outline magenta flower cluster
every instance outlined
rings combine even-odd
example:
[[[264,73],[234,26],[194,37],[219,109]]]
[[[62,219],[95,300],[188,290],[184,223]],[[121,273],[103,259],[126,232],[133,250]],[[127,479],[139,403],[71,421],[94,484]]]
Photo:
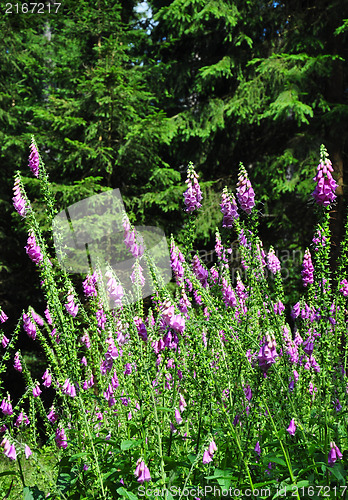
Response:
[[[201,208],[202,194],[200,186],[198,180],[199,176],[195,171],[192,163],[190,163],[188,167],[186,185],[187,183],[187,189],[184,193],[184,201],[186,208],[186,212],[190,213],[197,209]]]
[[[311,255],[309,249],[306,249],[302,266],[302,270],[301,274],[302,276],[303,284],[306,288],[309,285],[314,283],[314,267],[312,263]]]
[[[312,195],[318,204],[324,206],[328,206],[335,201],[336,197],[335,190],[336,192],[337,185],[336,181],[333,179],[332,175],[333,169],[331,161],[328,159],[328,155],[323,145],[321,148],[321,160],[317,168],[317,173],[313,180],[317,183],[314,191]]]
[[[214,454],[217,450],[217,447],[214,441],[211,441],[209,445],[208,449],[205,450],[203,456],[203,464],[207,464],[211,462],[213,459]]]
[[[237,198],[240,206],[247,214],[251,213],[252,209],[255,205],[255,194],[245,168],[241,163],[240,166],[237,187]]]
[[[239,218],[239,215],[237,209],[236,201],[233,194],[228,191],[227,187],[225,187],[222,194],[222,198],[220,206],[221,207],[221,211],[223,215],[223,219],[222,226],[228,228],[233,227],[234,221]]]
[[[34,176],[38,178],[39,176],[39,154],[36,146],[34,142],[33,141],[30,147],[31,151],[29,158],[29,167]]]

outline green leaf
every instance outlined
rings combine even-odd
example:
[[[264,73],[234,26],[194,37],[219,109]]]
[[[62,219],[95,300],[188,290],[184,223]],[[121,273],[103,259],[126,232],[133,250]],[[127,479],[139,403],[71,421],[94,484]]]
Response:
[[[28,486],[23,488],[23,496],[24,500],[44,500],[45,498],[45,493],[40,490],[39,490],[37,486],[31,487],[32,486]]]
[[[117,494],[118,492],[121,496],[122,495],[130,500],[138,500],[138,497],[131,492],[127,491],[124,487],[121,487],[117,489]]]
[[[124,451],[129,449],[134,448],[138,446],[142,443],[142,440],[126,440],[121,442],[121,450]]]

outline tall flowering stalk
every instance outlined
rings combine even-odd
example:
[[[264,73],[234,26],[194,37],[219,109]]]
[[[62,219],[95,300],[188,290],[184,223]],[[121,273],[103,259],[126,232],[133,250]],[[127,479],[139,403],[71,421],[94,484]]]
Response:
[[[201,208],[202,194],[200,186],[198,180],[199,176],[195,171],[193,164],[190,162],[188,167],[186,185],[187,183],[187,189],[184,193],[184,202],[186,207],[186,211],[190,213],[197,209]]]
[[[334,202],[336,198],[335,192],[337,187],[337,183],[332,176],[333,169],[332,164],[328,157],[328,154],[326,149],[323,144],[320,149],[320,162],[317,168],[317,173],[313,180],[317,183],[315,189],[312,194],[316,202],[320,205],[324,206],[328,206]]]
[[[245,168],[242,163],[240,163],[238,179],[237,188],[237,198],[239,203],[242,210],[249,214],[251,213],[252,209],[255,205],[255,194]]]

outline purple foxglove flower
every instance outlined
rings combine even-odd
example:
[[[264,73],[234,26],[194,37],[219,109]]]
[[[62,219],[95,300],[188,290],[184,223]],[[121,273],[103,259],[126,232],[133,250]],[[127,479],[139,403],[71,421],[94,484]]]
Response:
[[[37,245],[34,233],[31,230],[28,237],[27,244],[25,247],[26,252],[29,257],[35,264],[40,264],[43,260],[43,256],[40,247]]]
[[[105,330],[105,326],[107,321],[107,318],[104,311],[102,307],[96,311],[96,315],[98,326],[101,330]]]
[[[88,297],[97,296],[97,292],[96,287],[98,275],[95,271],[92,275],[87,275],[85,280],[84,280],[82,284],[83,286],[83,291],[86,297]]]
[[[296,431],[296,426],[293,418],[290,423],[288,429],[287,427],[287,431],[290,435],[294,436],[294,435]]]
[[[3,323],[7,321],[8,317],[3,310],[2,311],[0,307],[0,323]]]
[[[12,415],[13,413],[12,405],[10,401],[10,397],[8,396],[7,400],[5,399],[4,398],[1,404],[0,407],[4,415]]]
[[[342,410],[342,406],[337,398],[335,406],[335,410],[336,412],[340,412]]]
[[[343,294],[344,297],[347,297],[348,295],[348,283],[347,279],[343,279],[340,283],[341,287],[339,290],[339,292]]]
[[[328,455],[328,465],[332,467],[335,463],[337,460],[341,460],[343,457],[343,456],[335,442],[330,442],[330,451]]]
[[[31,151],[31,152],[29,156],[29,165],[30,169],[34,176],[38,178],[39,176],[39,155],[38,151],[34,142],[33,141],[30,147]]]
[[[25,455],[27,460],[32,454],[32,452],[29,446],[27,445],[25,445]]]
[[[5,456],[6,456],[11,460],[16,460],[17,456],[14,444],[10,445],[8,449],[6,448],[4,448],[4,452]]]
[[[208,283],[208,278],[209,272],[202,265],[197,255],[195,255],[193,259],[192,264],[193,271],[195,275],[201,283],[204,288],[206,288]]]
[[[81,361],[80,361],[82,365],[87,366],[87,360],[85,356],[84,355],[81,359]]]
[[[134,322],[136,326],[138,333],[139,337],[145,342],[147,342],[147,331],[146,327],[141,318],[137,317],[134,317]]]
[[[55,412],[54,406],[52,406],[47,416],[48,419],[52,424],[56,422],[58,418],[58,416]]]
[[[180,413],[179,409],[175,409],[175,417],[177,424],[181,425],[180,424],[184,421],[183,420]]]
[[[262,346],[257,356],[259,367],[266,373],[270,366],[275,363],[278,356],[276,349],[276,342],[274,336],[267,333],[266,336],[266,341],[267,343]]]
[[[221,211],[223,215],[223,221],[222,226],[228,228],[232,228],[235,220],[239,218],[239,214],[238,214],[236,202],[233,194],[229,193],[227,187],[225,187],[222,194],[222,198],[220,206],[221,207]]]
[[[91,345],[88,333],[89,332],[85,331],[83,336],[80,338],[80,342],[84,344],[85,344],[88,350],[91,346]]]
[[[314,268],[312,262],[311,255],[309,249],[306,249],[303,262],[302,267],[303,268],[301,273],[303,282],[303,284],[306,288],[309,284],[314,284]]]
[[[49,311],[48,306],[44,312],[44,314],[46,318],[48,324],[51,325],[53,324],[53,321]]]
[[[249,401],[252,399],[252,392],[249,384],[248,386],[244,388],[244,391],[246,399]]]
[[[67,443],[67,439],[64,428],[57,428],[56,432],[55,441],[59,449],[60,448],[66,449],[68,445]]]
[[[246,171],[243,165],[240,164],[237,187],[237,195],[238,201],[242,210],[249,214],[250,214],[252,209],[255,205],[254,199],[255,195],[254,191],[252,187]]]
[[[6,348],[8,346],[9,340],[5,335],[6,334],[3,334],[1,343],[3,348]]]
[[[284,304],[280,301],[278,301],[278,302],[274,304],[274,310],[275,314],[281,315],[284,312],[285,308]]]
[[[137,481],[141,483],[148,482],[152,479],[151,478],[149,470],[145,464],[144,460],[138,459],[136,466],[136,468],[134,474],[137,479]]]
[[[237,305],[237,301],[233,288],[230,286],[225,278],[223,278],[222,281],[222,293],[225,305],[226,308],[231,307],[236,307]]]
[[[298,302],[293,306],[291,314],[291,316],[294,320],[295,319],[300,315],[300,303]]]
[[[44,386],[48,388],[50,387],[52,382],[52,378],[51,374],[50,374],[48,369],[47,368],[42,377],[43,383]]]
[[[67,311],[72,317],[76,317],[78,310],[79,307],[78,304],[75,304],[73,294],[70,293],[67,297],[67,304],[65,304],[65,307]]]
[[[317,173],[313,180],[317,183],[314,191],[312,195],[318,204],[324,206],[329,206],[336,198],[335,191],[337,187],[337,183],[332,176],[333,169],[332,164],[328,157],[328,154],[324,146],[322,144],[320,152],[320,162],[317,168]]]
[[[23,321],[23,327],[26,332],[30,338],[31,337],[34,341],[36,338],[36,328],[35,324],[31,321],[31,317],[27,314],[23,313],[23,317],[22,315]]]
[[[132,365],[130,363],[126,363],[124,373],[124,375],[128,375],[132,373]]]
[[[319,250],[319,246],[323,246],[322,247],[326,246],[326,238],[323,234],[322,236],[320,229],[319,231],[318,229],[315,235],[312,240],[312,242],[316,245],[314,249],[317,253]]]
[[[179,409],[181,413],[184,411],[187,406],[187,404],[185,400],[183,395],[181,394],[179,394],[180,399],[179,404]]]
[[[192,163],[190,163],[188,167],[186,185],[187,183],[187,189],[184,194],[184,202],[186,206],[186,212],[190,213],[197,209],[201,208],[202,194],[198,180],[199,176],[195,171]]]
[[[179,249],[175,244],[174,240],[172,238],[171,243],[170,253],[171,259],[171,266],[175,275],[177,282],[180,284],[183,279],[184,275],[184,271],[183,264],[185,261],[183,254],[181,253]]]
[[[273,273],[271,274],[276,274],[276,273],[281,271],[281,267],[280,262],[278,258],[275,254],[274,249],[271,247],[267,256],[267,265],[268,269]]]
[[[21,217],[25,218],[27,211],[26,202],[24,198],[23,197],[20,178],[19,176],[16,176],[14,185],[13,189],[14,195],[13,199],[12,197],[14,207]]]
[[[31,310],[31,314],[33,319],[36,323],[38,325],[43,327],[44,321],[41,316],[37,314],[34,310]]]
[[[112,275],[112,273],[108,271],[105,274],[106,277],[109,278],[107,284],[107,288],[110,300],[113,307],[120,306],[122,306],[122,299],[124,295],[124,293],[123,289],[121,285],[117,284],[116,280]]]
[[[302,346],[305,353],[309,355],[309,356],[313,353],[314,347],[314,341],[312,337],[310,335],[305,342],[303,342]]]
[[[33,395],[35,398],[39,396],[42,392],[40,388],[39,383],[37,383],[37,384],[33,389],[32,391]]]
[[[214,458],[210,455],[208,450],[205,450],[203,456],[203,464],[207,464],[211,462],[213,459]]]
[[[217,447],[214,441],[211,441],[208,448],[208,453],[209,453],[212,458],[214,454],[217,450]]]
[[[260,457],[261,453],[261,450],[260,445],[258,440],[255,446],[254,450]]]
[[[21,411],[17,418],[15,423],[14,426],[18,428],[22,423],[23,421],[23,411]]]

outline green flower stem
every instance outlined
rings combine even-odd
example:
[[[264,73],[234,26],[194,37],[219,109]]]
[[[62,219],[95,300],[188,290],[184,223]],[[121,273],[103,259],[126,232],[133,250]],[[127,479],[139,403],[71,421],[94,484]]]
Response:
[[[154,413],[154,417],[156,425],[159,452],[160,460],[161,476],[162,480],[162,484],[164,487],[166,480],[166,474],[164,468],[164,462],[162,444],[162,439],[161,430],[159,422],[156,403],[153,388],[150,379],[148,370],[146,370],[147,379],[148,383],[148,387],[150,388],[151,396],[153,404]]]
[[[80,410],[83,416],[85,426],[91,446],[97,472],[97,474],[100,485],[102,497],[105,499],[107,499],[104,488],[103,483],[103,481],[101,473],[99,466],[98,457],[93,443],[93,439],[90,431],[89,424],[86,417],[86,410],[82,399],[80,393],[78,396],[78,401],[80,406]]]
[[[287,465],[291,480],[294,485],[296,485],[296,480],[293,474],[293,470],[292,469],[291,464],[288,453],[283,443],[283,441],[280,437],[268,406],[263,396],[261,395],[262,400],[266,408],[268,414],[270,418],[272,425],[282,449],[283,454]],[[300,500],[300,498],[297,489],[296,495],[298,499],[299,500]]]

